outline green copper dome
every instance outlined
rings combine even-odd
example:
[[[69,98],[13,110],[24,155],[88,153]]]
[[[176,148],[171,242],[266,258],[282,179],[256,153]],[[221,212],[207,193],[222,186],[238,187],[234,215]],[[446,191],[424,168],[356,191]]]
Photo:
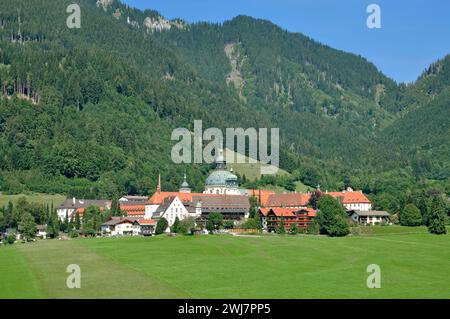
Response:
[[[208,186],[236,186],[238,185],[237,176],[225,169],[216,169],[210,174],[206,180],[205,185]]]

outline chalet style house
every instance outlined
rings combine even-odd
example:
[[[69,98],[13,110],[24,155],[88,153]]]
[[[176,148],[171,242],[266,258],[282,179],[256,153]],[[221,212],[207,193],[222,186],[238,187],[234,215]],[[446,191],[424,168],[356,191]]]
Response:
[[[258,212],[264,229],[270,232],[275,231],[282,223],[287,232],[289,231],[294,224],[300,229],[304,229],[308,227],[313,221],[313,220],[316,215],[316,210],[307,207],[303,208],[294,208],[275,207],[271,208],[260,208]]]

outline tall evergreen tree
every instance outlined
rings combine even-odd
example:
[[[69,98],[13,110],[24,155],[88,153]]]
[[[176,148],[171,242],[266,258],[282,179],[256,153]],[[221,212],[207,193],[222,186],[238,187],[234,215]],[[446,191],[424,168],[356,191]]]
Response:
[[[406,226],[418,226],[422,225],[423,220],[420,212],[418,208],[413,204],[408,204],[404,207],[403,211],[400,212],[399,217],[399,221],[401,225]]]
[[[432,201],[431,210],[429,215],[428,228],[429,232],[435,234],[446,234],[447,232],[446,226],[448,219],[445,209],[445,205],[437,195]]]
[[[317,221],[320,227],[320,233],[338,237],[342,236],[346,236],[350,231],[349,226],[347,220],[347,214],[344,207],[337,200],[332,197],[328,195],[324,195],[319,198],[318,205],[319,211],[317,215]]]

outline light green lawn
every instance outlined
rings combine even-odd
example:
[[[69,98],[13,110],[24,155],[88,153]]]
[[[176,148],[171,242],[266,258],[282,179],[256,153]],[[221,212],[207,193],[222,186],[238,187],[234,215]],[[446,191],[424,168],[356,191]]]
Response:
[[[403,235],[397,228],[392,228],[393,234],[377,234],[373,236],[357,236],[342,238],[331,238],[319,236],[266,236],[256,237],[210,236],[176,237],[160,236],[148,238],[119,238],[81,239],[69,241],[42,241],[32,244],[18,245],[11,249],[19,252],[23,255],[36,279],[44,297],[57,298],[113,298],[164,298],[168,297],[179,298],[450,298],[450,235],[437,236],[426,233],[408,234],[405,227]],[[69,290],[65,285],[67,264],[80,264],[82,271],[82,289]],[[369,264],[378,264],[381,268],[381,289],[367,289],[366,282],[368,274],[366,270]],[[0,274],[1,281],[8,273],[9,263]],[[14,288],[10,295],[27,296]]]
[[[15,205],[20,197],[25,197],[28,202],[43,204],[49,204],[53,203],[54,207],[58,206],[63,203],[67,196],[57,194],[51,195],[53,194],[38,194],[40,193],[28,194],[8,195],[0,193],[0,207],[8,205],[9,200]]]
[[[16,247],[8,247],[0,247],[0,299],[9,298],[39,298],[43,296],[39,289],[38,283],[25,260]]]

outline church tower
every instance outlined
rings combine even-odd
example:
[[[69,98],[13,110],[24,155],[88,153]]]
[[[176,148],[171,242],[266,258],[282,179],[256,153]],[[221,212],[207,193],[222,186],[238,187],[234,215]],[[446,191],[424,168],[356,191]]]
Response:
[[[184,180],[179,189],[179,192],[182,193],[191,193],[191,189],[188,183],[187,184],[186,173],[185,171],[184,176]]]

